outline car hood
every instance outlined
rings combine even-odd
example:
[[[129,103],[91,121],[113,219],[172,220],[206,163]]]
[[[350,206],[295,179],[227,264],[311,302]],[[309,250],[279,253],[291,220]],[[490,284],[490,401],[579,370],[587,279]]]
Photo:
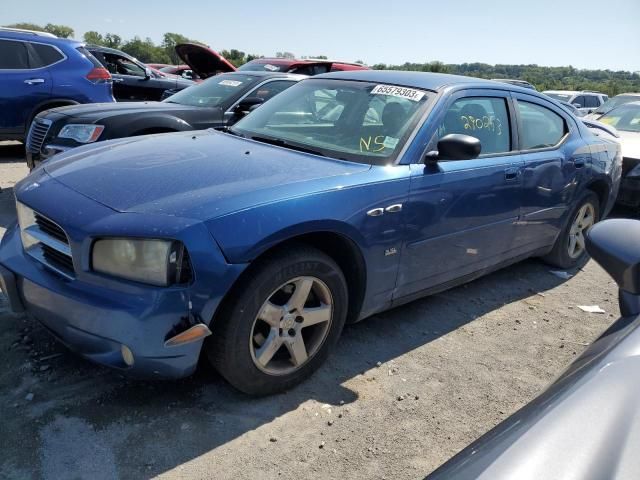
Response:
[[[325,158],[240,138],[211,130],[196,132],[185,132],[118,139],[80,148],[58,155],[44,165],[45,171],[56,180],[77,192],[117,211],[162,214],[205,220],[260,204],[339,187],[344,183],[344,176],[368,170],[371,166]]]
[[[219,54],[207,47],[191,43],[185,43],[174,46],[177,54],[200,78],[205,79],[220,73],[224,73],[236,71],[236,67]]]
[[[622,147],[622,153],[623,157],[629,158],[640,159],[640,132],[634,132],[622,131],[618,130]]]
[[[60,107],[48,111],[46,117],[50,119],[57,116],[62,116],[72,118],[85,123],[90,123],[113,116],[154,112],[160,113],[181,111],[202,108],[200,107],[187,106],[168,102],[115,102],[117,103],[94,104],[84,104]]]

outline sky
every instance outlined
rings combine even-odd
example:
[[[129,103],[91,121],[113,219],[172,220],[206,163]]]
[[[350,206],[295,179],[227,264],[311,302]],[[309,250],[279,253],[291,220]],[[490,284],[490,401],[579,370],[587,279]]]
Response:
[[[288,51],[300,56],[326,55],[330,58],[348,61],[363,60],[366,64],[441,61],[447,63],[481,62],[492,64],[532,64],[583,68],[640,71],[640,0],[536,0],[532,1],[514,0],[412,0],[378,1],[318,0],[314,1],[242,0],[220,2],[201,0],[81,0],[0,0],[0,25],[22,22],[63,24],[72,27],[78,39],[88,30],[115,33],[126,39],[136,36],[149,37],[159,44],[165,32],[175,32],[206,43],[215,50],[234,49],[272,57],[277,51]]]

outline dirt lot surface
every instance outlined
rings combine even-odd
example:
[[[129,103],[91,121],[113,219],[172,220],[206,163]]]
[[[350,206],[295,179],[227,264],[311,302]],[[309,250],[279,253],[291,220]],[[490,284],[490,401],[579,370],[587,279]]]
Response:
[[[409,304],[346,328],[337,351],[312,379],[288,393],[260,399],[249,398],[234,391],[204,365],[194,377],[176,382],[140,383],[79,358],[54,341],[36,321],[27,316],[10,314],[0,297],[0,433],[0,478],[89,479],[139,478],[330,479],[421,479],[445,460],[533,398],[618,316],[615,285],[593,261],[567,281],[552,275],[542,262],[530,260],[450,291]],[[20,159],[20,146],[0,145],[0,227],[6,226],[14,215],[12,185],[27,173]],[[607,314],[587,314],[577,305],[600,305]]]

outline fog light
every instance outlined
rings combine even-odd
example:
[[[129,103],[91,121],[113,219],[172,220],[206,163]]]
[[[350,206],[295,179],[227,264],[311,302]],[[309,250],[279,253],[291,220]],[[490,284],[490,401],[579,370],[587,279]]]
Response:
[[[123,360],[127,366],[131,367],[134,363],[134,357],[132,352],[125,344],[121,345],[121,352]]]

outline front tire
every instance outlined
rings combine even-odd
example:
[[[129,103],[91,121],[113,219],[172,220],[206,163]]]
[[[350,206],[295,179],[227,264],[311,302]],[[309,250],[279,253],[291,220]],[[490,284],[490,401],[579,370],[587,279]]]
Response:
[[[585,235],[587,230],[599,220],[599,200],[595,193],[587,191],[580,199],[572,211],[564,228],[558,237],[551,252],[543,258],[544,261],[554,266],[565,269],[571,268],[584,262],[588,256],[585,245]]]
[[[348,292],[344,276],[337,264],[328,256],[317,249],[305,246],[298,246],[272,254],[254,264],[250,275],[235,288],[212,329],[213,334],[205,345],[208,358],[221,375],[236,388],[251,395],[264,395],[287,390],[309,377],[324,361],[337,342],[346,319],[348,306]]]

